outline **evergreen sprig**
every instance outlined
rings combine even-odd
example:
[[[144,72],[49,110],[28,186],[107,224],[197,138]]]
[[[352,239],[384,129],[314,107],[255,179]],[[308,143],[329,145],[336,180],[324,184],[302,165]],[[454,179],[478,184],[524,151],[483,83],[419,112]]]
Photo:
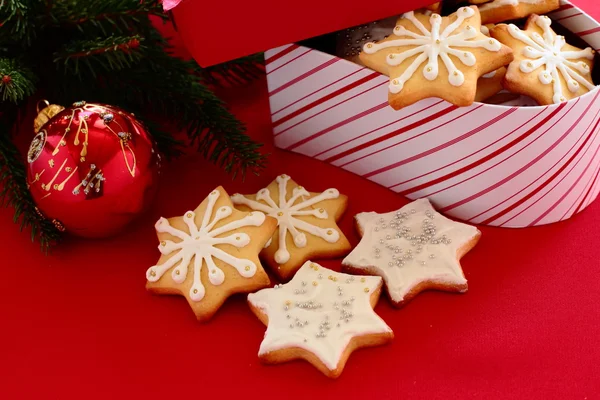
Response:
[[[32,70],[26,67],[22,66],[20,62],[15,59],[4,58],[0,58],[0,92],[2,96],[2,101],[8,101],[17,104],[33,94],[35,90],[35,84],[36,78]]]
[[[143,40],[141,36],[136,35],[122,37],[114,36],[99,40],[75,40],[66,44],[64,47],[54,54],[54,61],[58,66],[63,65],[65,69],[65,74],[79,75],[81,66],[86,67],[91,72],[92,76],[96,77],[96,71],[112,71],[119,70],[130,67],[143,58],[143,48],[140,42]]]
[[[29,193],[26,183],[26,172],[19,153],[17,149],[10,139],[10,128],[4,121],[0,123],[0,206],[7,207],[13,207],[14,211],[13,222],[19,224],[21,231],[30,226],[32,242],[37,237],[43,250],[48,251],[51,246],[60,240],[60,233],[53,223],[43,218],[37,213],[35,204]]]
[[[39,216],[28,190],[22,159],[10,140],[10,132],[17,120],[17,116],[28,106],[36,89],[43,91],[44,97],[57,104],[69,104],[78,100],[114,104],[132,112],[148,127],[160,150],[169,158],[182,154],[185,144],[175,138],[161,122],[166,120],[178,130],[186,133],[189,140],[206,158],[236,177],[258,172],[264,167],[266,155],[259,153],[261,145],[252,141],[245,133],[245,126],[231,114],[224,103],[210,90],[213,85],[242,83],[255,78],[263,72],[261,54],[207,69],[200,68],[195,62],[174,57],[167,41],[156,28],[155,23],[168,20],[159,0],[0,0],[0,90],[2,94],[0,104],[0,204],[15,207],[15,219],[24,228],[29,226],[46,249],[60,237],[53,224]]]

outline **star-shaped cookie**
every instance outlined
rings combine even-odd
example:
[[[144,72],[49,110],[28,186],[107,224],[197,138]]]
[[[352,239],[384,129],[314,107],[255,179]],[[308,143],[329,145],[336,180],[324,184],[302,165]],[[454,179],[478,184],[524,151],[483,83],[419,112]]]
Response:
[[[234,209],[228,195],[222,187],[218,187],[193,211],[186,212],[183,216],[167,219],[161,217],[155,226],[159,242],[158,248],[162,255],[156,264],[146,271],[147,289],[151,292],[159,294],[178,294],[185,297],[199,321],[209,320],[229,296],[235,293],[248,293],[269,285],[269,278],[259,262],[258,254],[272,234],[276,226],[276,220],[259,212],[243,212]]]
[[[380,296],[382,281],[379,276],[367,276],[357,277],[329,270],[307,260],[290,282],[270,288],[248,295],[248,302],[252,310],[263,323],[268,326],[258,354],[260,359],[265,363],[276,364],[298,359],[305,359],[329,377],[336,378],[341,374],[348,358],[353,351],[360,348],[381,345],[393,340],[393,332],[387,325],[373,310]]]
[[[459,106],[469,106],[475,101],[477,82],[480,77],[510,63],[513,58],[511,49],[492,38],[486,37],[481,31],[480,15],[476,6],[461,8],[455,13],[447,17],[442,17],[438,14],[427,15],[423,13],[408,12],[399,19],[392,36],[378,42],[365,44],[359,58],[366,66],[390,77],[389,94],[389,103],[395,109],[403,108],[425,98],[437,97]]]
[[[513,25],[499,24],[491,30],[491,35],[500,41],[513,48],[515,57],[514,61],[509,65],[504,81],[504,87],[512,92],[522,94],[533,98],[541,105],[546,105],[563,102],[582,95],[595,88],[591,74],[594,64],[594,52],[592,48],[581,49],[566,43],[564,36],[557,35],[551,28],[551,19],[545,16],[531,15],[527,21],[524,31]]]
[[[478,4],[479,9],[481,16],[482,23],[486,24],[491,23],[497,23],[506,21],[519,19],[530,16],[532,14],[545,14],[560,8],[560,0],[494,0],[487,2],[479,0],[471,0],[470,4]]]
[[[323,258],[331,258],[347,254],[351,247],[349,242],[336,223],[341,217],[347,206],[347,196],[340,194],[338,190],[333,188],[328,189],[321,193],[308,192],[304,187],[300,186],[287,175],[283,174],[279,176],[270,184],[253,195],[234,194],[231,198],[236,207],[245,210],[253,210],[263,212],[278,220],[278,228],[261,255],[280,279],[288,281],[307,259]]]
[[[358,245],[342,262],[344,272],[378,275],[383,277],[389,297],[394,305],[399,307],[405,304],[422,291],[432,289],[455,292],[466,292],[468,288],[459,260],[465,254],[476,245],[481,235],[480,231],[473,226],[453,221],[436,212],[427,199],[419,199],[394,212],[380,214],[373,212],[359,213],[355,218],[357,227],[362,238]]]

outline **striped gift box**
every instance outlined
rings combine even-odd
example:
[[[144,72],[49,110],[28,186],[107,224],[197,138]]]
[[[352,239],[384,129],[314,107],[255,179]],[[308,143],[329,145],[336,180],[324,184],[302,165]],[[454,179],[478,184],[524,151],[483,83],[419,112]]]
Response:
[[[265,55],[275,146],[322,160],[371,180],[411,199],[428,197],[440,211],[452,217],[475,224],[509,227],[535,226],[567,219],[586,208],[597,196],[600,189],[599,175],[600,161],[600,113],[599,88],[569,102],[548,106],[519,107],[476,103],[469,107],[457,107],[439,99],[427,99],[399,111],[387,106],[388,78],[376,72],[328,54],[295,44],[291,44],[267,51]],[[595,49],[600,49],[600,25],[578,8],[563,0],[560,9],[548,15],[557,23],[579,36]]]

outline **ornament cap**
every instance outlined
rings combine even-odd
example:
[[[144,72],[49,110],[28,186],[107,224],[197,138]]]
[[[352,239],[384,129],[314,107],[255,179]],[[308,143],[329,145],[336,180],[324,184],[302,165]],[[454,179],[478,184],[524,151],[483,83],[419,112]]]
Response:
[[[37,103],[36,108],[37,115],[34,121],[34,132],[37,134],[42,127],[53,117],[64,109],[65,107],[59,105],[51,104],[46,100],[41,100]],[[39,107],[43,104],[46,106],[42,108]]]

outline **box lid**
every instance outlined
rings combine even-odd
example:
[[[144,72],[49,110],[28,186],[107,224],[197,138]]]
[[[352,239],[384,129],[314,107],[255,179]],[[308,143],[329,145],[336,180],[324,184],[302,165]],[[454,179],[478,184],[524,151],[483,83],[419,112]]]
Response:
[[[237,0],[183,0],[171,10],[176,26],[187,49],[199,64],[204,67],[210,66],[280,46],[396,15],[435,3],[435,0],[384,1],[374,5],[368,1],[326,0],[304,0],[296,2],[280,0],[241,1]]]

